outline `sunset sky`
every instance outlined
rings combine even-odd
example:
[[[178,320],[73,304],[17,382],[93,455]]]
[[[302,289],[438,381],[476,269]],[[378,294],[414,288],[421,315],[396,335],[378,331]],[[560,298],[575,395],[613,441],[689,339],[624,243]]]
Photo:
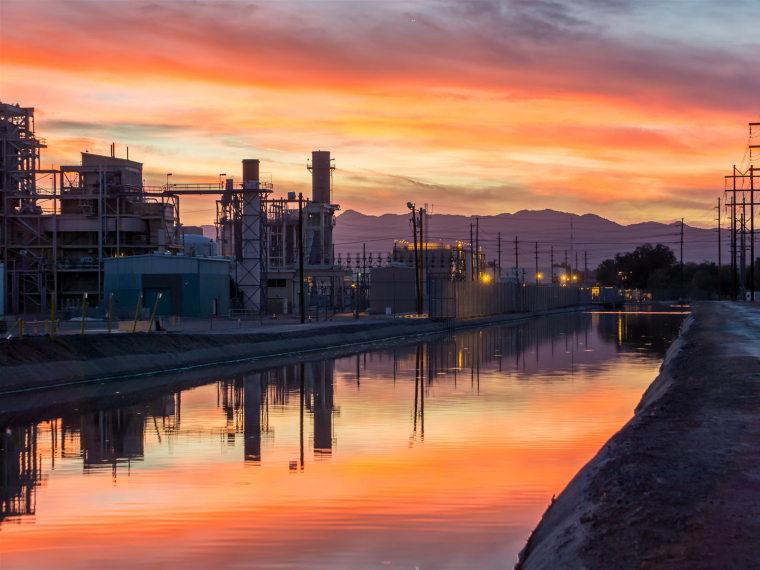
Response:
[[[331,150],[336,160],[335,198],[342,206],[373,214],[404,211],[407,200],[432,203],[436,213],[487,214],[549,208],[581,214],[592,212],[622,223],[684,219],[688,225],[713,226],[714,207],[733,164],[741,164],[748,141],[748,124],[760,114],[760,77],[754,26],[760,14],[760,3],[748,2],[578,0],[574,2],[515,0],[498,2],[346,1],[260,2],[238,1],[72,1],[3,0],[0,6],[0,101],[36,108],[38,135],[48,140],[42,166],[77,164],[80,150],[107,154],[115,141],[118,154],[145,163],[147,183],[161,183],[170,171],[174,182],[217,181],[220,172],[240,177],[242,158],[259,158],[275,184],[275,194],[309,190],[310,178],[305,166],[312,150]],[[213,223],[213,199],[182,199],[184,223]]]

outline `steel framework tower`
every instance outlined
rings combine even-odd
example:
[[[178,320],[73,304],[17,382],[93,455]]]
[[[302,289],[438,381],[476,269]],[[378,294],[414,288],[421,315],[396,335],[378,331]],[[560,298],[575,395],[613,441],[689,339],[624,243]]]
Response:
[[[0,246],[2,250],[4,295],[2,301],[5,311],[18,313],[20,309],[44,311],[46,304],[46,290],[51,289],[49,269],[55,262],[51,255],[53,243],[43,227],[43,207],[38,201],[46,200],[45,204],[54,203],[54,194],[39,195],[36,183],[37,174],[49,171],[40,171],[40,148],[46,148],[45,141],[36,137],[34,125],[34,109],[0,103],[0,181],[2,224],[0,231]]]

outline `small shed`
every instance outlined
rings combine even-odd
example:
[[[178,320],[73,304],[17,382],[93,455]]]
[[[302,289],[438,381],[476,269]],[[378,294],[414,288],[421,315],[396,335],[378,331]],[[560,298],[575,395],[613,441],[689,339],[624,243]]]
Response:
[[[153,309],[158,293],[162,293],[156,314],[164,316],[207,317],[211,315],[225,315],[229,313],[230,301],[230,259],[190,257],[164,254],[153,254],[108,258],[104,259],[104,290],[106,304],[112,292],[115,313],[128,309],[136,310],[140,293],[143,292],[143,307]]]

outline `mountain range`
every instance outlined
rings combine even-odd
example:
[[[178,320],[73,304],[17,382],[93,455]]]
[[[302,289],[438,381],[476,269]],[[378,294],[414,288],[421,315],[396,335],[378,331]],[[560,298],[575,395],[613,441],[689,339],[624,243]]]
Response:
[[[567,256],[577,257],[579,267],[583,267],[586,254],[589,269],[595,268],[601,261],[632,250],[645,243],[668,245],[680,259],[681,228],[679,223],[669,224],[650,222],[622,225],[593,214],[578,215],[546,209],[537,211],[529,210],[480,217],[459,215],[437,214],[429,216],[426,234],[429,243],[453,243],[458,240],[470,244],[470,227],[488,261],[498,258],[499,234],[501,234],[501,267],[515,266],[515,240],[517,240],[518,266],[531,267],[535,265],[537,248],[540,267],[548,267],[553,247],[555,263],[563,262]],[[386,256],[393,249],[395,240],[412,241],[411,214],[386,214],[378,216],[368,215],[348,209],[337,217],[333,238],[336,254],[355,256],[362,253],[364,245],[367,254]],[[718,235],[716,229],[705,229],[683,225],[683,262],[718,261]],[[729,263],[730,231],[721,230],[722,263]]]

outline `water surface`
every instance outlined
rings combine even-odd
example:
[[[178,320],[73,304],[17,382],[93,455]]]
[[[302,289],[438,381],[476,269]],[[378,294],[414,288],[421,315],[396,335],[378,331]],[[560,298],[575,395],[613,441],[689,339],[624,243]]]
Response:
[[[117,383],[106,383],[0,397],[2,511],[0,515],[0,568],[420,568],[510,568],[550,500],[630,417],[685,316],[681,314],[587,313],[556,316],[527,322],[376,346],[367,351],[320,360],[314,355],[269,370],[251,365],[211,368]]]

